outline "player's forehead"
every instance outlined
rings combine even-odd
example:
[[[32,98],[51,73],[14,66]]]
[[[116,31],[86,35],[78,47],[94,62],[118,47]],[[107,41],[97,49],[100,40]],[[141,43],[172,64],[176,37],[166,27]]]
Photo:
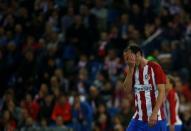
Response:
[[[131,50],[132,49],[126,49],[124,52],[124,54],[130,53],[128,54],[133,53]]]

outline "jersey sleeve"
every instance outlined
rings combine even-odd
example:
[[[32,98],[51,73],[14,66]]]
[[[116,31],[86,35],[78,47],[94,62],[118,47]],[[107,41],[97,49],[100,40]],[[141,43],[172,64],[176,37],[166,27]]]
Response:
[[[153,66],[155,77],[156,84],[166,84],[166,76],[162,68],[159,64],[155,63],[154,62]]]

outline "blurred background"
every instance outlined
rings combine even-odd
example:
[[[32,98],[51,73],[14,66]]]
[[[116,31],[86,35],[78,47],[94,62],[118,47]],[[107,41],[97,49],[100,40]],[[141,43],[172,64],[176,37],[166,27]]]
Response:
[[[25,131],[31,127],[36,129],[61,128],[71,128],[77,131],[123,131],[128,124],[133,112],[133,105],[132,98],[124,93],[121,88],[124,77],[125,64],[122,55],[123,49],[130,43],[137,43],[143,48],[145,56],[150,60],[156,61],[160,63],[167,74],[172,74],[176,79],[176,89],[180,98],[180,116],[183,122],[184,131],[191,130],[191,56],[191,0],[86,0],[0,0],[0,126],[1,130],[6,129],[11,131],[15,129]]]

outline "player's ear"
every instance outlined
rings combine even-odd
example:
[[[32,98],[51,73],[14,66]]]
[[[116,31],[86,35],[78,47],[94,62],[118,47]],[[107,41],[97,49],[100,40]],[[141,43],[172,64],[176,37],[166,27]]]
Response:
[[[142,55],[140,54],[142,53],[138,52],[136,53],[136,57],[138,57]]]

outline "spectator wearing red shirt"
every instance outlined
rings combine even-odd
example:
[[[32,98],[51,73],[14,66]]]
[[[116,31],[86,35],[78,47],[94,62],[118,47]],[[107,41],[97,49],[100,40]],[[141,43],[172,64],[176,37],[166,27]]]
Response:
[[[59,95],[58,101],[55,105],[53,110],[51,118],[55,121],[58,116],[61,116],[62,117],[65,124],[68,123],[70,123],[72,119],[71,105],[70,104],[67,99],[65,95],[61,95],[60,97]]]
[[[38,115],[40,109],[39,104],[35,101],[33,101],[32,96],[29,94],[27,94],[25,100],[21,102],[21,107],[25,108],[28,112],[29,116],[33,118],[33,120],[36,120],[37,119],[37,115]]]

